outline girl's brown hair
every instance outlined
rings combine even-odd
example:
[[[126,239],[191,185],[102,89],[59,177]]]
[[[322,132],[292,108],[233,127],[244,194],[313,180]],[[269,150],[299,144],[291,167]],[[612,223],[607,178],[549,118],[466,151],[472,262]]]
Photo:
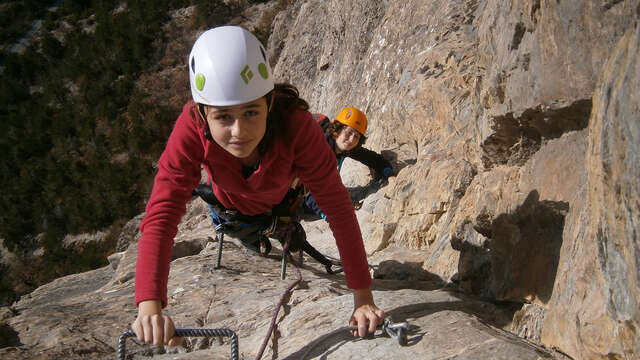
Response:
[[[291,114],[298,109],[305,110],[309,110],[309,105],[304,99],[300,98],[298,89],[293,85],[286,83],[277,83],[272,91],[266,95],[267,104],[269,107],[269,113],[267,119],[267,125],[265,134],[258,146],[259,151],[263,153],[267,150],[270,144],[276,139],[280,139],[284,141],[290,141],[289,135],[289,128],[288,124]]]

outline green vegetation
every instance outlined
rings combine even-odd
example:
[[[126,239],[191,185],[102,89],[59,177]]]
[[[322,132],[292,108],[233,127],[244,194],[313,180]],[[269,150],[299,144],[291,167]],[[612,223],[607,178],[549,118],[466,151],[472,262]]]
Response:
[[[106,264],[106,254],[113,250],[115,240],[108,250],[104,245],[89,247],[79,254],[61,248],[61,240],[67,233],[79,233],[108,228],[140,213],[149,194],[154,173],[153,164],[157,159],[180,109],[163,107],[145,100],[149,95],[133,86],[140,75],[151,70],[162,54],[158,47],[163,41],[162,26],[168,21],[169,10],[190,5],[190,1],[145,1],[127,2],[127,8],[114,12],[110,2],[95,1],[91,2],[64,0],[55,11],[39,14],[47,31],[20,54],[5,52],[2,56],[2,72],[0,76],[0,167],[0,184],[4,194],[1,198],[0,234],[8,248],[19,253],[30,250],[34,245],[36,235],[43,234],[39,241],[46,251],[41,264],[36,264],[54,277]],[[33,15],[7,19],[3,13],[3,21],[16,23],[6,28],[25,30],[20,24],[33,20]],[[32,2],[34,8],[46,9],[52,2]],[[34,277],[34,285],[50,280],[40,274]],[[18,35],[5,33],[4,42],[19,39]],[[8,6],[17,12],[24,7],[13,4]],[[61,27],[60,20],[71,26]],[[48,31],[60,29],[55,35]]]
[[[2,32],[0,32],[0,43],[13,43],[20,39],[30,30],[32,21],[42,18],[46,12],[48,7],[52,4],[52,0],[25,0],[23,1],[7,1],[0,5],[0,23],[2,27]]]
[[[155,171],[154,167],[182,105],[156,99],[166,99],[174,89],[136,86],[142,76],[160,72],[160,62],[177,55],[165,53],[171,40],[166,28],[171,10],[195,5],[195,14],[187,25],[195,30],[236,22],[241,8],[218,1],[194,0],[144,0],[128,2],[121,9],[118,2],[67,0],[54,2],[34,0],[1,4],[2,33],[0,63],[0,184],[3,194],[0,198],[0,235],[7,247],[18,254],[26,253],[41,244],[46,251],[38,264],[30,264],[29,272],[19,275],[21,283],[34,287],[63,275],[106,265],[106,256],[114,250],[116,237],[123,223],[142,212],[150,192]],[[81,252],[61,248],[64,235],[110,229],[110,240],[100,245],[89,245]],[[31,42],[21,54],[8,52],[9,46],[28,33],[34,20],[42,20],[42,35]],[[266,43],[274,15],[272,11],[254,32]],[[0,296],[11,288],[7,279],[0,279]],[[188,83],[175,86],[188,96]],[[185,54],[179,54],[180,59],[171,61],[178,65]]]

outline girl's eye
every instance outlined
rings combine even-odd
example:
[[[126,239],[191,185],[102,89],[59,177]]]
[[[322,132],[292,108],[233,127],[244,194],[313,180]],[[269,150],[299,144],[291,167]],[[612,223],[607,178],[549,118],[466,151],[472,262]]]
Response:
[[[232,118],[230,115],[226,114],[221,114],[223,115],[219,115],[215,117],[214,116],[214,120],[223,122],[227,122],[233,119]]]
[[[245,112],[245,116],[250,117],[252,117],[258,115],[258,112],[254,110],[249,110]]]
[[[344,134],[347,139],[353,137],[357,138],[359,134],[359,133],[351,131],[346,130],[345,129]]]

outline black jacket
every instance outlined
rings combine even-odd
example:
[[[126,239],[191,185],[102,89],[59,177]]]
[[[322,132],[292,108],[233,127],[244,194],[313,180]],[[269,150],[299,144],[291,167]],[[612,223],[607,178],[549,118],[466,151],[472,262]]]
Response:
[[[331,120],[325,115],[315,113],[313,117],[323,129],[324,134],[328,144],[336,155],[339,172],[345,158],[349,157],[367,166],[371,169],[374,169],[378,177],[386,179],[393,174],[393,169],[390,163],[381,155],[373,151],[360,146],[349,151],[338,154],[335,140],[332,135],[326,132]],[[325,215],[318,206],[311,193],[304,196],[304,202],[305,208],[311,211],[324,219]]]

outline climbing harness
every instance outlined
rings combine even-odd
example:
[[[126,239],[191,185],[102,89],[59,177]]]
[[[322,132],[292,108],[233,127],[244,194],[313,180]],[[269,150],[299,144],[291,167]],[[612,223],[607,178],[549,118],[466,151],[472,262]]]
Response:
[[[305,252],[325,267],[325,271],[329,274],[334,274],[342,272],[341,268],[334,270],[333,267],[341,265],[339,261],[329,259],[312,246],[306,239],[306,235],[301,227],[290,214],[294,213],[301,200],[301,186],[293,188],[287,194],[281,203],[274,208],[271,215],[264,214],[252,216],[246,216],[234,210],[225,209],[217,200],[210,184],[201,184],[191,193],[200,197],[208,204],[211,214],[211,218],[214,225],[218,242],[218,247],[215,268],[221,268],[222,250],[225,233],[229,233],[242,241],[247,237],[256,236],[256,240],[251,244],[256,244],[256,251],[262,256],[267,256],[271,249],[271,244],[268,238],[273,237],[284,243],[285,236],[282,229],[290,224],[296,225],[295,232],[295,241],[290,244],[292,252],[299,251],[298,264],[302,267],[303,257],[303,252]],[[291,257],[289,251],[284,251],[281,266],[281,280],[285,279],[287,260]]]
[[[238,337],[234,331],[227,329],[175,329],[175,335],[179,337],[229,337],[231,340],[231,360],[239,360],[239,352]],[[117,354],[116,360],[126,360],[126,339],[130,337],[135,337],[136,335],[133,330],[128,330],[123,332],[118,339]]]
[[[303,265],[303,252],[305,252],[322,264],[328,274],[335,274],[340,273],[344,270],[340,268],[334,270],[333,267],[342,265],[339,261],[328,258],[315,249],[305,238],[299,238],[298,258],[297,262],[299,267]],[[215,268],[221,268],[222,251],[225,233],[224,231],[225,227],[225,223],[221,223],[215,226],[216,234],[218,245]],[[259,252],[261,256],[266,256],[271,249],[271,245],[267,237],[274,234],[273,228],[277,225],[273,225],[261,233],[265,236],[265,240],[259,240]],[[281,262],[281,279],[285,281],[286,275],[286,267],[289,258],[292,258],[291,251],[283,249],[283,254]],[[290,219],[283,217],[276,217],[273,221],[288,226],[297,227],[295,222],[290,222]],[[282,231],[280,228],[278,232]]]

